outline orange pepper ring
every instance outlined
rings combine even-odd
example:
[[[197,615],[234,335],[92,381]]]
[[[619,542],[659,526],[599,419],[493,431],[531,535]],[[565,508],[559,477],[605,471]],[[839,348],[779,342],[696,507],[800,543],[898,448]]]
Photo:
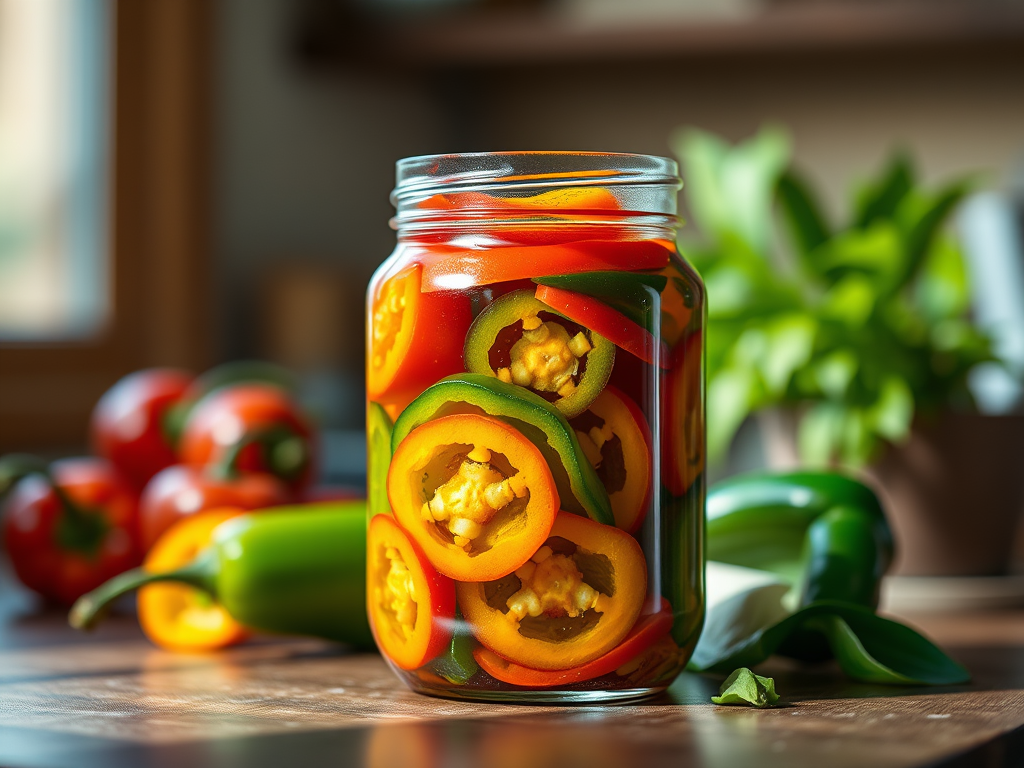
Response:
[[[401,669],[415,670],[441,653],[450,641],[454,624],[455,606],[454,586],[451,580],[439,574],[434,570],[421,551],[392,519],[385,515],[376,515],[370,521],[367,533],[367,603],[369,622],[377,645],[386,656]],[[411,637],[405,638],[391,627],[391,619],[375,593],[390,568],[390,561],[384,553],[391,547],[397,549],[413,580],[416,606],[416,614]]]
[[[611,673],[650,648],[657,641],[668,634],[672,626],[673,616],[671,607],[663,597],[660,609],[657,613],[641,616],[625,638],[612,650],[600,657],[579,667],[566,670],[538,670],[510,662],[483,647],[474,648],[474,657],[483,670],[496,679],[506,683],[527,687],[551,687],[569,685],[594,679]]]
[[[391,461],[388,476],[388,493],[390,504],[399,524],[411,535],[434,567],[442,574],[460,581],[490,581],[508,575],[524,564],[547,539],[559,507],[559,497],[551,471],[539,449],[515,428],[496,418],[477,414],[454,414],[429,421],[414,429],[398,446]],[[489,549],[472,555],[438,531],[438,524],[423,519],[422,507],[429,500],[423,490],[423,476],[428,465],[437,456],[437,449],[454,445],[477,445],[504,456],[524,478],[529,495],[526,507],[516,516],[526,518],[514,527],[508,526],[503,537],[494,542]]]
[[[616,525],[632,535],[639,529],[646,515],[652,492],[650,481],[651,472],[652,439],[649,427],[639,406],[627,395],[615,387],[608,384],[588,410],[611,426],[613,433],[620,438],[622,454],[626,465],[626,479],[624,488],[614,492],[608,490]]]
[[[616,528],[600,524],[583,517],[562,511],[558,515],[549,536],[564,538],[591,553],[606,556],[611,560],[615,590],[605,603],[607,609],[595,626],[568,640],[554,642],[524,637],[519,631],[519,623],[486,602],[483,583],[456,582],[456,589],[459,606],[478,641],[493,652],[509,661],[536,669],[563,670],[578,667],[600,657],[618,645],[634,625],[646,599],[647,568],[642,549],[633,537]]]
[[[202,591],[195,587],[179,583],[166,582],[150,584],[139,589],[137,601],[139,621],[144,632],[153,643],[168,650],[187,651],[213,650],[240,643],[251,633],[230,616],[225,609],[215,603],[205,604]],[[146,571],[161,572],[171,571],[192,562],[196,555],[211,543],[214,531],[221,523],[245,513],[241,508],[228,507],[204,511],[181,520],[164,533],[156,542],[146,558],[143,567]]]
[[[464,294],[448,292],[426,295],[420,292],[423,266],[413,263],[374,286],[374,296],[368,325],[371,334],[368,338],[367,391],[369,399],[385,405],[396,404],[403,407],[428,385],[445,376],[462,370],[462,340],[472,320],[469,296]],[[373,342],[372,331],[382,322],[376,318],[384,294],[393,289],[400,292],[402,303],[400,321],[389,346],[379,350]],[[374,361],[377,355],[383,357],[379,365]]]

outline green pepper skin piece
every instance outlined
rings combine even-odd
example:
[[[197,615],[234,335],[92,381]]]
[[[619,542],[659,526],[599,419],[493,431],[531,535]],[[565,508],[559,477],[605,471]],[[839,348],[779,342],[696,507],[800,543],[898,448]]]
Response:
[[[535,283],[585,294],[599,299],[643,328],[652,331],[652,313],[660,309],[654,295],[663,293],[669,278],[664,275],[614,271],[598,271],[585,273],[532,278]]]
[[[708,493],[708,559],[775,572],[784,576],[800,588],[799,607],[820,600],[838,600],[876,609],[881,579],[893,556],[893,539],[878,498],[865,484],[835,472],[798,472],[780,474],[760,473],[739,476],[714,485]]]
[[[392,455],[391,444],[393,425],[390,417],[382,406],[375,402],[369,402],[367,412],[368,456],[368,513],[370,517],[379,514],[391,514],[387,493],[387,474]]]
[[[665,489],[662,494],[662,511],[660,522],[662,548],[661,569],[661,584],[662,594],[672,607],[674,619],[671,635],[679,647],[688,654],[695,647],[704,624],[706,612],[704,555],[705,551],[705,474],[701,472],[683,496],[674,497]],[[641,531],[643,535],[653,516],[648,517]]]
[[[366,502],[357,501],[282,509],[239,516],[217,527],[212,546],[219,568],[216,577],[215,598],[232,617],[247,627],[273,633],[317,636],[366,649],[374,648],[365,609],[366,545]]]
[[[489,354],[499,334],[505,328],[514,325],[525,317],[542,312],[551,314],[573,322],[536,298],[532,290],[520,289],[502,296],[481,312],[473,322],[467,334],[464,350],[464,359],[467,370],[473,373],[489,375],[496,378],[497,374],[491,367]],[[578,416],[590,406],[607,384],[614,364],[616,345],[591,329],[586,328],[592,348],[586,355],[586,366],[575,391],[554,401],[553,405],[568,418]]]
[[[614,526],[614,518],[608,494],[595,471],[583,452],[574,431],[564,415],[542,398],[526,389],[483,374],[468,373],[451,376],[427,388],[402,413],[395,424],[392,440],[392,453],[413,429],[435,418],[454,413],[481,412],[499,418],[515,427],[541,450],[556,482],[562,509],[587,516],[599,523]]]

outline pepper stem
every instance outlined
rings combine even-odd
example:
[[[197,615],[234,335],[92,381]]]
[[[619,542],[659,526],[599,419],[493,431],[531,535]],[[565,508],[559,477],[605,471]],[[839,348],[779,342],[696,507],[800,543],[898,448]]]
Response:
[[[56,481],[47,462],[31,454],[10,454],[0,459],[0,497],[11,491],[19,481],[30,475],[38,475],[42,477],[57,500],[61,508],[61,515],[55,528],[55,537],[58,545],[65,549],[83,553],[90,558],[95,556],[110,526],[101,515],[74,502]]]
[[[185,584],[201,590],[216,600],[216,577],[220,568],[215,549],[211,547],[202,551],[190,562],[176,569],[162,572],[152,572],[138,567],[116,576],[77,600],[69,612],[68,622],[74,629],[91,630],[101,618],[111,603],[121,596],[149,584],[164,582],[171,582]]]
[[[235,442],[228,446],[217,462],[211,466],[210,474],[218,479],[229,480],[237,479],[239,472],[237,463],[243,451],[251,445],[257,445],[262,449],[265,463],[271,473],[286,480],[291,480],[301,473],[309,459],[305,443],[302,438],[290,429],[280,424],[267,427],[255,429],[245,434]]]

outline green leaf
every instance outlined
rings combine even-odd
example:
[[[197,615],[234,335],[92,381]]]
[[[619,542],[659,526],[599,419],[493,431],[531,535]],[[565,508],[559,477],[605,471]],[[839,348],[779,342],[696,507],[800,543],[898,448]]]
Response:
[[[824,296],[820,306],[820,312],[823,317],[836,320],[851,328],[861,328],[868,320],[875,308],[878,297],[878,292],[871,279],[862,274],[853,273],[840,278]]]
[[[892,218],[905,195],[913,188],[913,170],[909,158],[905,152],[900,151],[894,154],[882,176],[876,181],[866,183],[856,195],[854,226],[863,229],[878,220]]]
[[[711,460],[717,460],[724,456],[737,430],[750,412],[754,402],[755,385],[753,372],[745,368],[731,368],[719,372],[713,379],[709,379],[707,390],[707,431],[708,455]]]
[[[767,329],[768,336],[766,345],[759,356],[758,366],[769,394],[778,397],[784,393],[794,372],[806,364],[811,358],[817,327],[814,318],[798,314],[792,314],[778,318]]]
[[[840,404],[826,401],[815,404],[801,419],[798,430],[798,447],[801,461],[809,467],[824,467],[829,465],[838,454],[843,440],[845,417],[845,411]]]
[[[772,707],[779,699],[773,679],[755,674],[744,666],[732,672],[725,680],[720,688],[719,695],[711,698],[712,703],[723,705],[748,705],[760,708]]]
[[[914,400],[912,391],[906,381],[896,376],[890,376],[884,380],[878,400],[871,408],[869,416],[874,432],[892,442],[899,442],[908,437],[914,411]]]
[[[730,233],[740,237],[754,249],[764,251],[770,240],[772,194],[778,178],[789,159],[789,139],[780,129],[766,128],[747,141],[732,148],[709,133],[695,130],[683,131],[675,140],[676,153],[683,161],[686,181],[685,194],[694,219],[707,237],[720,238]]]
[[[902,286],[914,278],[918,272],[937,234],[946,220],[970,189],[970,182],[963,180],[949,185],[934,196],[911,195],[903,202],[896,216],[904,233],[906,255],[903,261],[903,268],[898,284]]]
[[[838,601],[817,601],[778,622],[756,632],[713,657],[700,653],[703,636],[688,668],[692,670],[723,673],[738,666],[755,666],[777,652],[803,660],[822,660],[821,641],[826,642],[826,651],[835,657],[846,674],[855,679],[871,683],[947,685],[967,682],[971,678],[966,669],[951,659],[928,639],[907,626],[878,616],[866,607]]]
[[[844,397],[859,367],[859,360],[855,353],[849,349],[838,349],[828,354],[815,363],[813,370],[816,383],[828,398],[839,401]]]
[[[810,275],[824,276],[824,272],[812,254],[831,237],[830,232],[820,208],[813,198],[805,181],[791,169],[783,173],[778,180],[776,191],[778,202],[791,239],[796,249],[802,264]]]
[[[838,235],[822,247],[822,251],[817,257],[830,279],[836,283],[850,273],[861,275],[870,280],[875,294],[891,292],[898,283],[905,270],[906,255],[902,235],[895,225],[886,221],[880,221],[865,229],[849,230]]]
[[[949,236],[936,238],[922,266],[921,273],[915,286],[914,295],[915,303],[929,320],[933,321],[962,315],[968,310],[970,302],[970,292],[969,279],[964,259],[957,242]]]

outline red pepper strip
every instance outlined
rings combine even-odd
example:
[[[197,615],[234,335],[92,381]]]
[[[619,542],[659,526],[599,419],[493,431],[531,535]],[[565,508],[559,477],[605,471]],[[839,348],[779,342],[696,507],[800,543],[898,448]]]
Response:
[[[651,240],[626,241],[616,240],[581,240],[570,243],[554,245],[495,247],[477,250],[435,245],[415,255],[414,260],[423,266],[421,291],[427,293],[442,290],[460,290],[470,287],[543,276],[578,273],[599,270],[636,270],[661,269],[668,264],[675,247],[667,241]]]
[[[540,284],[535,291],[536,298],[559,312],[571,320],[607,338],[617,346],[641,359],[646,363],[668,369],[670,364],[667,346],[663,342],[659,343],[651,333],[623,315],[597,299],[587,295]]]
[[[611,673],[646,650],[670,631],[673,621],[673,613],[668,601],[662,598],[660,611],[641,617],[619,645],[601,657],[573,669],[561,670],[537,670],[511,662],[482,646],[474,649],[474,658],[483,670],[501,682],[527,687],[552,687],[569,685],[597,678]]]

